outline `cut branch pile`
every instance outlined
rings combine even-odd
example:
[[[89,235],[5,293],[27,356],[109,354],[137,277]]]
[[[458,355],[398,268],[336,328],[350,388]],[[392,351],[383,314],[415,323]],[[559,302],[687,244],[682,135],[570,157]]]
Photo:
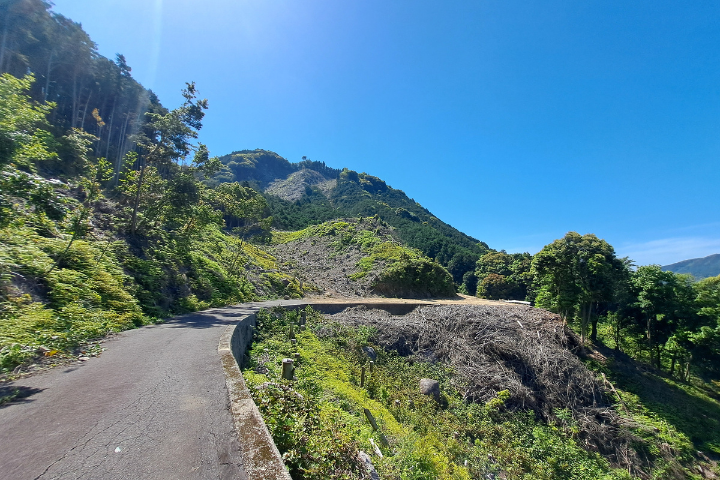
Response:
[[[555,314],[526,306],[494,305],[444,305],[418,308],[405,316],[394,316],[382,310],[370,310],[363,307],[350,308],[332,317],[340,323],[375,327],[377,333],[374,339],[380,346],[404,356],[413,356],[425,361],[439,361],[454,368],[456,385],[468,401],[485,402],[493,398],[502,390],[508,390],[512,396],[506,402],[507,409],[533,409],[541,419],[558,423],[565,422],[555,414],[561,410],[570,410],[580,429],[578,436],[588,450],[599,452],[614,465],[627,469],[643,478],[647,463],[638,457],[630,443],[642,441],[621,426],[621,419],[614,409],[603,385],[583,364],[575,354],[580,348],[579,338]]]

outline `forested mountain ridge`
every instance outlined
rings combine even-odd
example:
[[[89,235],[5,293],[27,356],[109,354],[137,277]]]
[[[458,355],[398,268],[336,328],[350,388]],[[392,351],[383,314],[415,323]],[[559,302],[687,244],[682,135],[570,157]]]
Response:
[[[662,267],[662,271],[669,271],[680,274],[691,274],[695,279],[699,280],[720,275],[720,254],[714,254],[704,257],[685,260]]]
[[[224,168],[208,182],[212,185],[233,181],[245,182],[263,191],[270,206],[274,228],[295,230],[337,218],[353,216],[371,216],[375,215],[395,228],[400,239],[447,267],[457,284],[461,284],[466,273],[474,271],[476,262],[482,255],[491,251],[487,244],[465,234],[442,221],[402,191],[389,186],[381,178],[347,169],[334,169],[321,162],[304,159],[300,162],[293,163],[273,152],[258,149],[239,151],[219,158]]]
[[[0,372],[6,373],[47,352],[68,352],[89,339],[152,322],[174,314],[262,298],[300,297],[315,286],[300,281],[269,252],[272,212],[265,197],[247,184],[217,180],[233,166],[240,171],[260,171],[252,185],[268,185],[280,175],[313,171],[315,181],[341,174],[319,162],[305,161],[295,166],[270,151],[237,152],[223,164],[197,140],[208,104],[191,81],[182,89],[182,105],[170,111],[130,76],[130,68],[120,54],[114,63],[101,56],[81,26],[50,10],[51,4],[40,0],[11,0],[0,3],[0,273]],[[419,254],[400,248],[393,272],[402,276],[417,266],[448,275],[444,268]],[[445,291],[454,291],[451,281]]]

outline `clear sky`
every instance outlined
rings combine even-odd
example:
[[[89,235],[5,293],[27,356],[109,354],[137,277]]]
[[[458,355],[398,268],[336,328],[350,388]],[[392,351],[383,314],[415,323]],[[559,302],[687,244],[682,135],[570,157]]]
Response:
[[[81,23],[107,58],[123,52],[136,79],[156,92],[167,107],[177,107],[184,82],[194,80],[211,105],[200,138],[217,155],[253,148],[272,150],[296,163],[302,156],[379,176],[455,227],[501,250],[534,252],[571,230],[598,235],[640,264],[664,264],[720,252],[720,1],[592,1],[256,0],[55,0],[54,10]]]

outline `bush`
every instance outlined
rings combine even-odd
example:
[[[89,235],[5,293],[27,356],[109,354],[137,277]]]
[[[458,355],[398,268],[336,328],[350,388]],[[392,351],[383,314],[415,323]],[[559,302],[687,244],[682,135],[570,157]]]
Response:
[[[373,286],[374,291],[382,295],[393,297],[448,297],[454,295],[455,291],[452,276],[439,264],[426,258],[403,258],[383,271]]]

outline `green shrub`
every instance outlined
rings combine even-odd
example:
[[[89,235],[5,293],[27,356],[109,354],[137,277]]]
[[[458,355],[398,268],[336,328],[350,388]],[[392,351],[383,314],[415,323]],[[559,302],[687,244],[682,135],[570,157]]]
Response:
[[[373,286],[374,290],[382,295],[394,297],[447,297],[455,294],[452,277],[446,269],[430,259],[405,257],[384,270]]]

